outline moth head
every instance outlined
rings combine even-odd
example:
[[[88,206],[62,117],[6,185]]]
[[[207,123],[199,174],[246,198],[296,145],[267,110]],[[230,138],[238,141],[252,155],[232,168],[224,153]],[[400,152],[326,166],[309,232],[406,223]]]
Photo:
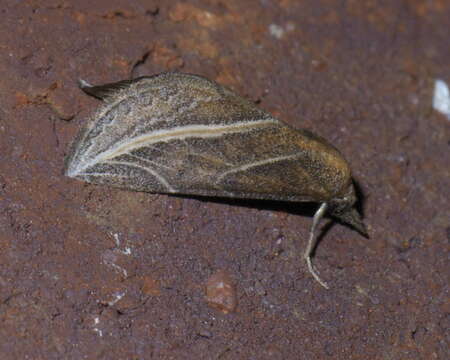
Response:
[[[336,218],[340,221],[344,223],[349,225],[366,237],[368,237],[368,233],[367,228],[362,219],[360,214],[355,207],[357,200],[353,184],[350,184],[347,190],[343,194],[342,196],[332,199],[329,204],[329,212],[332,217]]]

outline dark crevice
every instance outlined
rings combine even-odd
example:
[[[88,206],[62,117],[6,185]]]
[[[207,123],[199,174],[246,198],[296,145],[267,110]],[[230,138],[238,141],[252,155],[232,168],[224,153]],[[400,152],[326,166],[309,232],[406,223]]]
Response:
[[[133,19],[137,17],[136,13],[120,10],[114,10],[100,16],[103,18],[109,20],[118,18],[121,19]]]
[[[51,117],[50,119],[52,122],[52,131],[55,138],[55,144],[58,149],[59,147],[60,143],[57,131],[56,130],[56,121],[54,117]]]
[[[144,53],[139,60],[134,63],[130,72],[130,78],[133,79],[135,78],[135,75],[138,68],[146,63],[147,60],[151,53],[151,50],[149,50],[145,52]]]
[[[0,177],[0,191],[2,191],[6,189],[6,182],[3,176],[1,174]]]
[[[160,10],[159,7],[155,7],[151,9],[147,9],[145,13],[147,16],[151,16],[156,17],[158,15],[159,15]]]

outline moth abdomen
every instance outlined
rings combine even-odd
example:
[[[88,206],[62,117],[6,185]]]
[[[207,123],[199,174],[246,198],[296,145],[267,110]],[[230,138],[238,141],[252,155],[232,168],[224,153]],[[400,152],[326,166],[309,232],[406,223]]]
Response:
[[[322,216],[327,212],[363,232],[365,227],[353,206],[356,199],[349,165],[339,151],[324,139],[307,130],[295,129],[276,119],[247,100],[214,82],[199,76],[179,73],[165,73],[157,75],[98,86],[92,86],[82,81],[79,86],[87,93],[104,101],[77,139],[68,157],[66,174],[89,182],[148,192],[291,201],[313,201],[322,203],[314,218],[306,253],[308,267],[315,278],[325,286],[311,266],[310,256],[315,242],[314,231]]]

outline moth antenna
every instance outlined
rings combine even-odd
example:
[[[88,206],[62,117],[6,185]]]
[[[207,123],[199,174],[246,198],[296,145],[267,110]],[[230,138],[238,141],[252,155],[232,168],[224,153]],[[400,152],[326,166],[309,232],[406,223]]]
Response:
[[[304,254],[305,259],[307,263],[308,269],[312,275],[324,288],[329,289],[329,286],[325,282],[321,280],[319,276],[315,271],[312,265],[311,256],[316,244],[317,239],[315,235],[316,229],[322,218],[325,214],[328,207],[328,203],[322,203],[316,212],[313,219],[313,223],[311,228],[308,242],[306,250]]]

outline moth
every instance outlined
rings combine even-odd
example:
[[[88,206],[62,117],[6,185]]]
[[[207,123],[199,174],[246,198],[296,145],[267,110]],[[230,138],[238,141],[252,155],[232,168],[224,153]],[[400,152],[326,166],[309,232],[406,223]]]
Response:
[[[162,73],[156,75],[97,86],[80,79],[80,88],[86,93],[104,101],[103,106],[98,109],[78,135],[66,160],[65,175],[91,183],[108,185],[132,190],[159,193],[304,202],[316,202],[321,204],[314,216],[304,257],[309,271],[322,286],[329,288],[320,278],[312,266],[311,255],[315,246],[317,225],[326,213],[351,226],[366,236],[366,227],[354,206],[356,198],[349,164],[334,146],[324,139],[307,130],[293,128],[278,120],[252,103],[219,84],[200,76],[182,73]]]

